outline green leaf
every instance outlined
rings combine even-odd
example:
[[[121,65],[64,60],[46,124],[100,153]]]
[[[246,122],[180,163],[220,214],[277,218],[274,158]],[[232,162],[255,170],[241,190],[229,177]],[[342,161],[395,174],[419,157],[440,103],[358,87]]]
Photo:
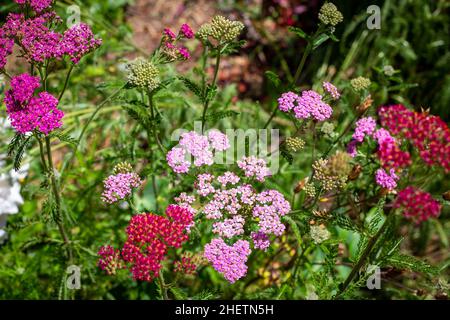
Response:
[[[68,133],[65,133],[60,130],[54,130],[50,135],[50,137],[55,137],[59,139],[61,141],[71,145],[76,146],[78,142],[75,138],[71,137]]]
[[[319,46],[330,38],[330,36],[324,33],[323,33],[318,36],[318,37],[314,39],[312,47],[313,51],[314,50],[319,47]]]
[[[266,78],[267,78],[273,83],[275,87],[279,87],[281,81],[278,75],[275,73],[271,71],[266,71],[265,74]]]
[[[221,50],[220,53],[222,55],[229,55],[237,52],[246,45],[246,41],[244,40],[240,40],[238,41],[234,41],[225,45]]]
[[[15,141],[10,142],[15,144],[14,145],[10,145],[8,149],[8,154],[13,157],[13,166],[15,171],[19,171],[20,169],[24,154],[27,147],[30,142],[32,135],[31,135],[27,137],[23,135],[20,135],[22,136]]]
[[[186,300],[188,298],[186,294],[186,293],[183,292],[183,290],[177,287],[171,286],[169,290],[171,291],[174,296],[176,300]]]
[[[188,90],[189,90],[201,100],[203,101],[204,100],[204,96],[203,95],[202,90],[198,84],[197,84],[193,81],[187,78],[188,77],[179,76],[178,79],[180,79]]]
[[[389,257],[386,261],[386,265],[394,267],[398,269],[405,270],[415,271],[431,275],[436,275],[440,272],[436,267],[432,266],[425,262],[415,257],[403,254],[396,252]]]
[[[303,241],[302,240],[301,234],[299,228],[297,224],[293,219],[288,216],[284,216],[283,219],[285,221],[290,225],[295,236],[297,240],[299,248],[301,247]]]
[[[235,116],[239,114],[238,112],[230,110],[226,111],[221,111],[207,114],[206,119],[209,122],[215,122],[222,119]]]
[[[289,31],[294,33],[301,38],[306,39],[308,39],[309,35],[300,28],[298,27],[294,27],[292,26],[288,28]]]

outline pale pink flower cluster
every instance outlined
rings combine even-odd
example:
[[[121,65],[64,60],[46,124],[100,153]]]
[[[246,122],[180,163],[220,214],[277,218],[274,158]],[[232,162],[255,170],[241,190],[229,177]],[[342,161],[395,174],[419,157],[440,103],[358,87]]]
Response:
[[[391,190],[396,188],[397,186],[397,182],[399,179],[395,172],[395,169],[391,168],[388,174],[385,170],[381,168],[377,170],[375,175],[376,183],[382,187]]]
[[[363,142],[365,136],[368,135],[372,135],[376,127],[376,120],[371,117],[364,117],[366,118],[362,118],[356,122],[356,127],[354,133],[352,137],[355,140],[359,142]]]
[[[127,173],[121,173],[114,175],[109,176],[104,182],[104,190],[102,194],[102,201],[111,204],[119,200],[125,199],[127,197],[131,195],[133,188],[138,188],[142,183],[141,179],[137,174],[133,172]]]
[[[258,249],[266,251],[267,249],[270,245],[270,241],[267,235],[268,234],[266,234],[262,232],[252,232],[251,235],[255,249]]]
[[[247,268],[246,263],[251,252],[249,242],[245,240],[239,240],[231,246],[225,243],[224,239],[218,238],[214,238],[210,243],[205,246],[204,256],[212,265],[217,271],[223,274],[226,280],[232,283],[245,276],[247,272]]]
[[[304,119],[313,118],[318,121],[323,121],[331,117],[333,111],[330,105],[323,101],[322,96],[315,91],[312,90],[302,91],[301,96],[300,96],[292,92],[287,92],[282,94],[282,95],[278,100],[278,106],[280,110],[284,112],[288,112],[293,111],[296,118],[300,119]]]
[[[340,97],[340,93],[336,87],[332,84],[329,82],[323,82],[323,85],[322,85],[325,92],[329,94],[333,100],[338,100]]]
[[[266,176],[271,176],[271,173],[264,159],[258,158],[254,156],[248,156],[250,157],[245,157],[241,160],[237,162],[238,167],[244,171],[246,177],[255,177],[258,182],[264,182]]]
[[[193,162],[195,167],[200,167],[204,165],[211,166],[214,162],[214,151],[223,151],[230,147],[229,141],[226,135],[217,130],[213,130],[208,133],[208,135],[201,135],[194,131],[189,132],[182,134],[181,138],[178,145],[170,150],[167,154],[166,157],[168,164],[176,173],[187,173],[191,165],[190,157],[193,157],[194,161]]]

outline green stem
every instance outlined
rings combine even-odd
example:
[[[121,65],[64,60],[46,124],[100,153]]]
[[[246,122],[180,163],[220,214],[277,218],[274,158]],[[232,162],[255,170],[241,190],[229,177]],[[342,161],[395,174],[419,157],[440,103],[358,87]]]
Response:
[[[160,276],[158,277],[160,288],[161,288],[162,296],[163,300],[169,300],[168,295],[167,288],[167,284],[166,286],[164,279],[163,272],[161,269]]]
[[[221,55],[221,50],[220,45],[217,49],[217,53],[216,62],[213,80],[211,86],[212,87],[214,87],[216,83],[219,69],[220,65]],[[204,130],[206,119],[207,110],[209,106],[210,101],[209,100],[206,96],[206,87],[204,87],[204,95],[205,95],[204,99],[205,99],[202,117],[202,132],[203,134]]]
[[[73,254],[72,249],[70,245],[70,240],[64,226],[63,221],[63,216],[61,212],[61,198],[59,186],[56,180],[53,163],[50,138],[47,136],[45,139],[46,143],[47,155],[48,160],[49,172],[52,188],[53,194],[55,198],[57,215],[56,221],[60,233],[66,246],[69,259],[69,264],[71,264],[73,260]]]
[[[45,157],[44,149],[42,140],[38,137],[36,135],[36,139],[38,140],[40,152],[41,160],[43,168],[45,173],[48,173],[48,170],[46,162]]]
[[[163,154],[165,154],[165,149],[160,140],[158,135],[157,131],[153,125],[151,129],[151,130],[153,134],[156,144],[157,142],[158,147]],[[149,103],[152,121],[156,120],[155,119],[154,104],[153,98],[153,94],[149,91],[148,90]]]
[[[67,88],[71,73],[74,67],[74,66],[72,63],[71,65],[66,76],[63,88],[58,98],[58,101],[62,101],[61,100]]]
[[[381,227],[375,235],[371,238],[370,238],[366,247],[360,258],[356,264],[352,269],[349,275],[341,287],[340,292],[336,295],[336,299],[340,297],[347,289],[357,274],[365,263],[372,250],[379,239],[387,227],[390,220],[388,216]]]

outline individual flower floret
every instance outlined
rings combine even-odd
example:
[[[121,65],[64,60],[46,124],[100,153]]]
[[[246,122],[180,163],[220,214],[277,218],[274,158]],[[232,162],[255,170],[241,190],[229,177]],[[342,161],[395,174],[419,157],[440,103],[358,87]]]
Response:
[[[153,90],[157,88],[160,84],[159,71],[155,65],[149,61],[148,61],[143,58],[137,58],[128,65],[129,72],[128,79],[129,83],[137,87],[145,89]]]
[[[342,14],[333,3],[327,2],[321,7],[319,14],[319,19],[322,23],[326,25],[335,26],[341,22],[343,21],[343,16]]]

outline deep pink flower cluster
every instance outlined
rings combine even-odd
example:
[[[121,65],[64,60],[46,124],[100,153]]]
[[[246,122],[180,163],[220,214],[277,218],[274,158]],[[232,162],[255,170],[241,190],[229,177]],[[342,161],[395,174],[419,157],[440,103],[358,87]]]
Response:
[[[265,160],[254,156],[250,156],[248,157],[244,157],[239,161],[237,163],[238,167],[244,171],[246,177],[253,177],[260,182],[264,182],[266,177],[272,175],[267,165]]]
[[[450,130],[445,122],[437,116],[429,115],[425,112],[420,113],[409,110],[404,105],[392,105],[379,108],[378,112],[381,124],[389,129],[393,134],[402,136],[410,141],[417,148],[422,159],[429,165],[437,165],[443,167],[447,173],[450,171],[450,139]]]
[[[0,67],[4,66],[6,62],[6,56],[12,53],[12,43],[16,42],[21,50],[24,57],[31,63],[42,63],[46,60],[51,59],[61,60],[65,55],[69,56],[73,63],[78,63],[83,56],[99,47],[102,41],[95,38],[89,26],[82,23],[73,26],[62,34],[50,29],[50,27],[60,23],[61,19],[57,16],[55,12],[50,11],[26,19],[23,14],[9,14],[6,22],[0,29],[0,43],[4,44],[0,50]],[[31,1],[31,5],[35,4],[37,8],[44,4],[45,1]]]
[[[302,91],[301,97],[292,92],[283,93],[281,97],[278,100],[278,106],[280,110],[284,112],[288,112],[293,111],[296,118],[300,119],[304,119],[313,118],[318,121],[323,121],[331,117],[333,111],[331,107],[327,103],[322,100],[322,96],[318,93],[312,90]]]
[[[121,258],[128,266],[135,280],[151,281],[158,276],[162,267],[161,262],[164,260],[169,248],[179,248],[182,244],[188,240],[187,228],[193,223],[193,215],[187,210],[178,206],[170,205],[166,210],[166,217],[148,213],[140,214],[133,216],[126,230],[128,237],[121,251]],[[102,248],[99,252],[101,258],[98,265],[108,270],[108,263],[117,258],[117,251],[108,246]]]
[[[338,90],[334,85],[329,82],[323,82],[323,85],[322,85],[325,92],[329,94],[333,100],[337,100],[340,98],[340,94]]]
[[[197,133],[193,131],[182,134],[181,138],[178,145],[170,150],[167,154],[166,157],[168,164],[176,173],[187,173],[191,165],[191,161],[190,157],[193,157],[194,166],[199,167],[205,165],[211,166],[214,162],[214,151],[223,151],[229,148],[230,145],[227,136],[217,130],[214,130],[209,132],[206,136]]]
[[[247,272],[247,268],[246,263],[251,252],[249,242],[244,240],[239,240],[231,246],[225,243],[224,239],[218,238],[214,238],[210,243],[205,246],[204,256],[218,272],[222,273],[226,280],[232,283],[245,276]]]
[[[38,96],[34,96],[34,92],[40,85],[39,77],[34,77],[28,74],[23,74],[18,76],[13,77],[11,81],[11,89],[5,93],[5,102],[8,115],[11,120],[11,124],[18,132],[23,134],[37,130],[45,134],[49,133],[62,125],[63,112],[57,108],[59,101],[47,92],[40,92]]]
[[[374,131],[376,127],[376,120],[371,117],[364,117],[366,118],[362,118],[356,122],[356,127],[353,135],[352,138],[353,139],[359,142],[363,142],[365,136],[367,135],[371,136]]]
[[[377,170],[375,175],[376,183],[380,186],[387,189],[391,190],[396,188],[397,186],[397,182],[399,178],[396,174],[394,169],[392,167],[389,171],[389,173],[388,173],[383,169],[381,168]]]
[[[190,256],[184,255],[183,255],[180,260],[175,262],[174,265],[174,272],[176,272],[186,274],[194,274],[197,268],[197,266],[193,261],[193,260]]]
[[[98,266],[109,275],[112,275],[116,274],[117,270],[125,267],[121,258],[120,254],[120,250],[115,250],[111,245],[107,245],[101,247],[98,252],[100,258],[98,262]]]
[[[53,0],[14,0],[16,3],[22,5],[29,4],[32,9],[38,13],[39,13],[50,7],[52,4]]]
[[[398,193],[398,195],[394,203],[394,208],[403,208],[403,214],[405,217],[414,221],[418,224],[431,218],[436,218],[439,216],[441,209],[441,204],[437,200],[433,199],[432,195],[426,192],[420,190],[412,186],[408,186],[408,187]]]
[[[136,173],[132,172],[126,173],[119,173],[115,175],[110,175],[104,182],[104,190],[102,194],[102,201],[111,204],[119,200],[121,200],[131,195],[133,188],[138,188],[142,183],[141,179]]]
[[[163,54],[169,58],[169,60],[174,60],[178,59],[183,60],[188,60],[190,57],[190,52],[186,47],[177,45],[177,42],[183,39],[191,39],[194,37],[194,33],[191,28],[188,24],[183,24],[180,29],[177,36],[170,28],[165,28],[163,32],[163,40],[162,38],[163,43],[162,50]]]

